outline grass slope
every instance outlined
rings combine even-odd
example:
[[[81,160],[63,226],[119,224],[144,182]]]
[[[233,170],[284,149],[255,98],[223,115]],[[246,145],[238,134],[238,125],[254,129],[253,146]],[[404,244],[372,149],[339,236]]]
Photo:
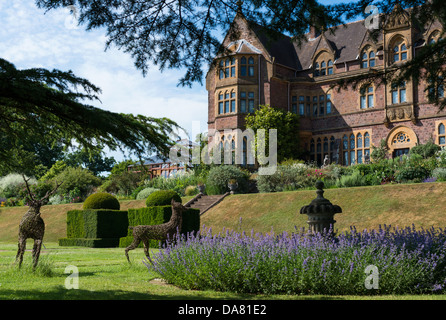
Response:
[[[365,229],[375,229],[384,224],[402,228],[414,224],[416,228],[439,227],[446,227],[446,183],[424,183],[420,184],[389,185],[324,190],[324,196],[334,204],[341,206],[343,212],[335,215],[335,229],[339,231],[348,231],[351,226],[355,226],[359,232]],[[221,203],[204,214],[201,219],[201,223],[208,227],[212,227],[213,232],[218,232],[225,228],[240,230],[248,232],[270,232],[272,228],[276,233],[285,231],[292,232],[297,228],[308,228],[307,216],[300,213],[300,208],[310,203],[316,196],[315,190],[300,191],[262,194],[234,195],[228,197]]]

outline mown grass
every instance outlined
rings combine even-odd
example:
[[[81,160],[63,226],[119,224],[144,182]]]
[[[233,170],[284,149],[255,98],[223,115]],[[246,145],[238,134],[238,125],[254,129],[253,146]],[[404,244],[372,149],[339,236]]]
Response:
[[[359,230],[365,230],[378,229],[379,225],[389,225],[402,228],[414,225],[418,228],[427,228],[431,227],[442,228],[446,226],[446,182],[428,183],[374,186],[349,188],[325,189],[324,197],[330,200],[332,204],[336,204],[342,207],[342,213],[334,215],[336,221],[334,228],[340,232],[350,230],[350,226],[354,226]],[[230,229],[251,232],[251,230],[264,233],[273,230],[277,233],[285,231],[289,232],[308,227],[306,214],[299,214],[301,207],[309,204],[316,196],[315,190],[296,191],[275,193],[230,195],[222,202],[204,214],[201,218],[201,223],[211,228],[215,233],[225,229]]]

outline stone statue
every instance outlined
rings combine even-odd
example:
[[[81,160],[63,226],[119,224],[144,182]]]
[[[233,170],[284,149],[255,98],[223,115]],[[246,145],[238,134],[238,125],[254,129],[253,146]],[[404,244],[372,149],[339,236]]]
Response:
[[[56,182],[56,188],[51,191],[48,191],[44,197],[40,199],[36,199],[33,195],[28,184],[29,179],[27,179],[23,176],[28,194],[29,199],[28,203],[29,209],[22,218],[19,226],[18,249],[16,260],[21,268],[23,257],[26,247],[26,241],[29,237],[34,240],[34,246],[32,251],[33,263],[33,269],[35,269],[38,263],[40,252],[45,230],[45,225],[43,220],[40,215],[40,208],[47,203],[50,196],[55,193],[62,183],[58,184]]]
[[[149,225],[131,226],[128,228],[133,230],[133,241],[125,250],[125,254],[129,262],[130,262],[128,254],[128,251],[136,249],[142,240],[144,247],[144,253],[151,263],[149,252],[149,240],[163,240],[172,239],[177,232],[181,232],[182,222],[182,214],[186,209],[181,203],[175,202],[172,198],[172,213],[171,217],[169,221],[163,224],[157,225]]]
[[[325,155],[323,162],[323,163],[322,167],[327,167],[330,163],[329,155]]]

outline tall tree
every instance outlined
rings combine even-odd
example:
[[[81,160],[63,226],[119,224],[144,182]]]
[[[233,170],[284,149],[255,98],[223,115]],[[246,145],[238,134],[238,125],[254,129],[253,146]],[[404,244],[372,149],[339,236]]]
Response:
[[[262,129],[266,130],[265,135],[265,150],[269,150],[269,137],[268,133],[269,129],[277,129],[277,161],[280,162],[287,159],[297,159],[302,155],[299,140],[299,123],[297,115],[289,112],[286,112],[280,109],[262,105],[252,114],[246,116],[246,127],[252,129],[257,134],[258,130]],[[257,135],[256,138],[256,145],[260,145],[257,141]]]
[[[166,118],[155,118],[138,115],[114,113],[82,103],[86,100],[99,100],[98,95],[101,90],[87,80],[75,76],[72,71],[49,70],[38,68],[19,70],[10,62],[0,58],[0,169],[5,167],[10,171],[31,174],[38,161],[36,154],[25,147],[34,141],[40,141],[49,145],[62,144],[67,147],[78,145],[89,151],[97,150],[99,146],[106,146],[113,150],[121,150],[136,154],[140,158],[155,153],[168,154],[169,149],[173,142],[169,137],[171,131],[178,127],[175,122]]]

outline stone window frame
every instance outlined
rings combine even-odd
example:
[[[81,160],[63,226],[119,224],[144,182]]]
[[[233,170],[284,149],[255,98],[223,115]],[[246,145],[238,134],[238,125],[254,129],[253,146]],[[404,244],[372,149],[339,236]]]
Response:
[[[246,114],[255,112],[258,108],[258,89],[251,87],[247,87],[239,86],[238,89],[238,107],[237,112],[239,113]],[[245,110],[241,109],[245,108]]]
[[[216,115],[218,116],[230,114],[235,114],[237,111],[237,87],[231,87],[229,88],[223,88],[216,91]]]
[[[323,91],[317,94],[315,93],[308,94],[308,92],[303,92],[293,93],[291,97],[291,107],[290,112],[298,114],[299,116],[303,116],[315,118],[331,115],[334,113],[332,97],[332,93],[330,89],[325,92]],[[323,115],[321,112],[323,109]],[[327,111],[330,110],[330,112]]]
[[[430,45],[434,43],[440,39],[443,39],[439,36],[441,36],[441,30],[437,29],[436,29],[432,31],[427,38],[426,44],[429,45]]]
[[[332,54],[331,54],[326,50],[321,50],[316,56],[313,63],[313,77],[332,75],[335,73],[334,64],[334,60],[335,60]]]
[[[397,86],[398,85],[391,85],[390,88],[390,99],[391,105],[395,105],[407,103],[408,101],[408,92],[407,83],[405,80],[403,83]],[[402,99],[402,94],[404,91],[404,102]],[[396,101],[393,99],[396,98]]]
[[[366,45],[361,51],[360,55],[361,63],[360,62],[361,69],[366,69],[374,67],[376,67],[376,61],[377,53],[375,49],[375,48],[370,45]],[[372,63],[373,61],[373,65],[371,65]]]
[[[416,134],[413,129],[405,125],[401,125],[393,128],[388,134],[386,138],[388,152],[391,156],[395,149],[401,149],[408,148],[410,149],[418,144],[418,138]],[[404,141],[400,141],[394,142],[397,136],[402,133],[409,138]]]
[[[240,56],[238,60],[240,65],[238,73],[239,77],[246,78],[252,78],[256,76],[256,72],[257,56],[250,54],[246,55],[245,54]]]
[[[233,56],[229,56],[219,60],[218,67],[218,80],[223,80],[229,78],[236,78],[237,74],[237,59]]]
[[[437,121],[435,125],[435,131],[434,135],[436,136],[435,143],[436,144],[442,147],[446,147],[446,120],[440,120],[442,121]]]
[[[352,165],[360,163],[364,163],[366,155],[370,156],[370,152],[372,144],[372,129],[367,129],[365,130],[353,131],[345,132],[341,135],[341,139],[342,153],[341,151],[342,161],[343,165]]]
[[[401,63],[406,61],[409,60],[410,56],[409,44],[406,38],[400,34],[398,34],[394,36],[390,42],[389,47],[389,64],[391,65],[397,63]],[[398,58],[397,60],[394,58]]]
[[[426,81],[427,90],[426,91],[426,100],[431,103],[435,103],[436,99],[441,100],[445,98],[446,96],[445,91],[445,87],[444,83],[445,83],[444,77],[442,73],[438,74],[437,86],[431,83],[433,82],[429,80]]]
[[[366,83],[362,85],[361,85],[359,89],[359,100],[358,102],[360,111],[361,110],[367,110],[375,107],[375,86],[371,83]],[[370,96],[372,99],[372,105],[370,105],[370,99],[369,101]],[[364,105],[363,103],[364,100]]]

